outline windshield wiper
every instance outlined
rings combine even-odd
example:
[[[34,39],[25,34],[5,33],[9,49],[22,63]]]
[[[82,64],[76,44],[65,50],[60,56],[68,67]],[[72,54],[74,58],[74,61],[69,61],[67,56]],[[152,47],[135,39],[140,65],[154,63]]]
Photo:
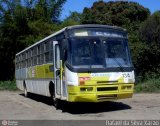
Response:
[[[122,72],[125,72],[123,67],[118,61],[115,57],[113,58],[116,63],[117,63],[119,67]]]
[[[122,67],[121,63],[119,63],[115,56],[115,54],[113,58],[114,60],[118,65],[121,71],[124,72],[125,72],[123,66]],[[115,53],[115,49],[113,47],[114,55]]]

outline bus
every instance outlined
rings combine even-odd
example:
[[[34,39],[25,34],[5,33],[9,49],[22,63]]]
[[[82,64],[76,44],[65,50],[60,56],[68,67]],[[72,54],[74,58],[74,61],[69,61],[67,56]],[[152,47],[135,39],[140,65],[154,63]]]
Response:
[[[101,102],[127,98],[131,98],[133,94],[135,80],[134,69],[131,58],[129,47],[128,45],[127,32],[125,29],[115,26],[92,24],[87,24],[85,25],[78,25],[70,26],[66,27],[59,31],[39,41],[16,54],[15,61],[15,70],[16,84],[19,89],[24,91],[24,95],[27,97],[28,93],[33,93],[50,97],[52,98],[57,109],[60,105],[60,101],[75,102]]]

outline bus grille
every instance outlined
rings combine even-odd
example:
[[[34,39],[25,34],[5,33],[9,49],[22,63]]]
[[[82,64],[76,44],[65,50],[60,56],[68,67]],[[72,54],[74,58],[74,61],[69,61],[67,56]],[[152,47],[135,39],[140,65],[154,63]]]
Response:
[[[118,87],[97,87],[97,91],[117,91],[118,89]]]
[[[115,94],[111,94],[113,95],[98,95],[97,98],[98,101],[109,100],[118,98],[117,97],[117,95]]]
[[[117,81],[97,81],[97,84],[105,85],[108,84],[117,84],[119,82]]]

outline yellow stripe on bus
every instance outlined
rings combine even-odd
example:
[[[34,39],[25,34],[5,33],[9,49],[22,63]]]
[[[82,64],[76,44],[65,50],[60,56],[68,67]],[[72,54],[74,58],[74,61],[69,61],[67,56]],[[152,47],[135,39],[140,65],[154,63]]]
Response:
[[[45,64],[43,65],[39,65],[28,68],[28,78],[53,78],[54,76],[54,74],[50,67],[54,64]]]

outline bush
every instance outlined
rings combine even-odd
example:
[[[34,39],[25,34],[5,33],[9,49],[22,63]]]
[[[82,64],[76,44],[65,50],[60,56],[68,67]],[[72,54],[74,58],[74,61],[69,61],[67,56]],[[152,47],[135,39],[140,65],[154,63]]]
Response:
[[[160,91],[160,78],[156,78],[158,79],[151,79],[138,84],[135,86],[135,92],[139,92],[137,93],[142,92],[154,92],[159,93]]]
[[[16,86],[16,85],[15,81],[0,81],[0,90],[5,90],[14,91],[18,90]]]

